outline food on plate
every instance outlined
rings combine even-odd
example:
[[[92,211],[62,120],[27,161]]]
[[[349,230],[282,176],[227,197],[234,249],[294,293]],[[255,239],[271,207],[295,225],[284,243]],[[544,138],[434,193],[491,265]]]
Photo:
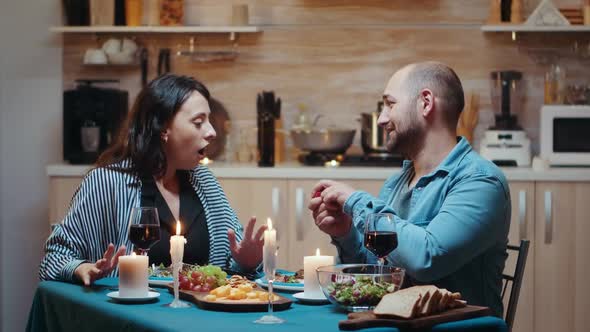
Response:
[[[257,284],[237,275],[233,275],[229,280],[227,284],[216,288],[210,291],[210,294],[204,297],[204,300],[209,301],[226,300],[241,301],[239,300],[254,301],[268,301],[269,293],[259,289]],[[273,295],[273,302],[279,299],[278,295]]]
[[[328,287],[329,295],[342,305],[349,306],[373,306],[377,304],[385,294],[392,293],[396,290],[396,285],[389,282],[380,282],[369,276],[364,277],[357,277],[356,280],[351,278],[347,280],[336,281]]]
[[[288,274],[277,272],[275,274],[275,282],[288,283],[303,283],[304,277],[303,269],[299,270],[293,274]]]
[[[183,290],[190,290],[198,292],[208,292],[211,290],[224,285],[228,282],[226,281],[227,274],[220,267],[212,265],[202,266],[194,266],[185,264],[183,268],[180,272],[179,281],[179,288]]]
[[[432,285],[425,285],[423,286],[416,286],[404,289],[398,291],[384,296],[374,309],[374,313],[379,317],[392,317],[409,319],[417,317],[432,315],[452,308],[463,307],[466,305],[466,301],[461,300],[461,293],[453,293],[445,289],[440,289]]]
[[[163,263],[157,266],[154,264],[148,268],[148,272],[150,277],[161,278],[172,278],[172,272],[170,267],[166,267]]]

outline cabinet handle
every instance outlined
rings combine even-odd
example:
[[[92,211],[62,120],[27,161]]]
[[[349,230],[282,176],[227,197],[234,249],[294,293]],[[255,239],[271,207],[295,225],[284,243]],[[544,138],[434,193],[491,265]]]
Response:
[[[552,192],[550,191],[545,191],[544,199],[545,217],[545,244],[551,244],[552,240]]]
[[[275,222],[278,229],[280,202],[280,189],[277,187],[273,187],[271,196],[272,214],[273,219]],[[278,232],[277,235],[277,240],[279,239],[282,232]]]
[[[520,192],[519,190],[519,236],[520,240],[526,239],[527,235],[526,234],[527,230],[526,219],[526,192],[525,190],[521,190]]]
[[[295,196],[296,202],[296,212],[295,210],[296,218],[296,237],[297,241],[303,241],[303,214],[304,194],[304,190],[301,188],[296,188],[296,198]]]

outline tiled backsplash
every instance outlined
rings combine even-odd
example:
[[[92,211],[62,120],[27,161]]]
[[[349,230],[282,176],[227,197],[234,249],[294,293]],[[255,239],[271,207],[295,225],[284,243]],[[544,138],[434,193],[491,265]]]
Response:
[[[475,137],[476,147],[484,131],[493,121],[490,98],[489,75],[490,71],[511,69],[523,72],[524,109],[514,111],[533,142],[534,152],[538,150],[538,113],[543,100],[543,81],[545,66],[528,53],[531,48],[552,48],[569,51],[575,41],[586,48],[590,33],[518,34],[516,42],[512,41],[510,33],[483,33],[478,26],[487,20],[489,0],[451,0],[413,1],[368,0],[361,1],[313,0],[272,0],[228,1],[221,6],[217,0],[185,0],[188,19],[210,24],[223,24],[233,3],[250,4],[250,24],[259,24],[264,32],[238,35],[239,56],[236,60],[200,63],[181,57],[172,57],[172,72],[195,76],[206,84],[214,96],[224,103],[234,123],[247,126],[255,126],[255,95],[263,90],[273,90],[283,101],[284,128],[289,128],[297,113],[297,104],[305,103],[311,112],[325,115],[320,124],[359,128],[360,113],[375,110],[387,80],[395,70],[408,63],[427,60],[443,61],[454,68],[462,80],[466,93],[480,94],[480,115]],[[128,90],[132,99],[140,89],[140,73],[138,68],[88,67],[81,65],[85,49],[99,46],[110,36],[104,35],[73,34],[64,36],[64,87],[70,87],[75,78],[119,78],[121,88]],[[190,37],[196,37],[198,50],[229,48],[228,34],[138,34],[133,37],[149,49],[149,78],[155,77],[158,49],[167,47],[175,51],[186,47]],[[577,57],[560,59],[572,80],[590,83],[589,69],[586,63]],[[535,7],[535,1],[526,1],[527,12]],[[572,1],[553,1],[560,5],[571,5]],[[358,149],[360,133],[356,134],[356,144]]]

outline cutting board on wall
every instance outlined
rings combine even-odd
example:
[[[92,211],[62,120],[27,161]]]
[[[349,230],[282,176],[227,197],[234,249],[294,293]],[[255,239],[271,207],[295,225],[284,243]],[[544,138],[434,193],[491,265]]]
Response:
[[[371,311],[352,313],[348,314],[348,319],[339,322],[339,330],[355,330],[373,327],[396,327],[402,329],[418,329],[427,328],[437,324],[491,315],[491,309],[487,307],[468,305],[466,307],[453,309],[437,314],[411,319],[383,318],[378,317]]]

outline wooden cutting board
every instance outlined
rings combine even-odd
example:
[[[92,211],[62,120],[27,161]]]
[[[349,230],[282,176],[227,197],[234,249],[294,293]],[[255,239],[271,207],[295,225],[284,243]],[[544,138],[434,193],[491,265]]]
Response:
[[[379,318],[371,311],[354,313],[350,313],[347,320],[338,322],[340,330],[355,330],[373,327],[396,327],[402,329],[416,329],[427,328],[440,323],[462,320],[470,318],[485,316],[491,315],[491,309],[487,307],[468,305],[466,307],[453,309],[438,314],[412,319]]]
[[[268,309],[268,301],[252,300],[224,300],[208,301],[203,298],[209,294],[206,292],[199,292],[184,290],[179,290],[179,297],[184,300],[194,303],[200,308],[205,310],[234,312],[266,312]],[[291,305],[292,301],[275,293],[280,299],[273,301],[273,311],[280,311],[288,309]],[[173,293],[173,286],[167,286],[170,293]]]

